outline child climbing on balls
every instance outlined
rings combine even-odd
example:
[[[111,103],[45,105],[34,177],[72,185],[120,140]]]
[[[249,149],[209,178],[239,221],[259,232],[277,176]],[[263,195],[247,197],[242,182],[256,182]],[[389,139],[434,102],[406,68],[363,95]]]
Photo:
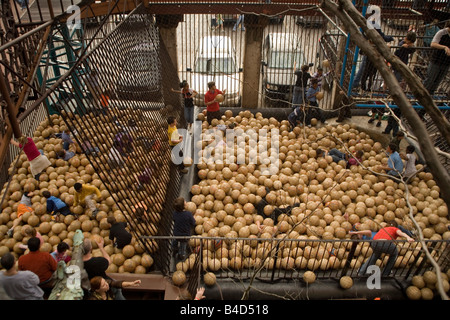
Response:
[[[63,149],[67,151],[69,150],[72,145],[76,150],[76,145],[71,136],[70,131],[69,129],[65,129],[61,134],[61,138],[63,142]]]
[[[42,194],[47,200],[47,212],[51,214],[53,219],[57,221],[59,220],[58,214],[61,214],[65,216],[72,214],[76,217],[78,216],[71,212],[69,206],[62,200],[52,195],[50,191],[45,190]]]
[[[57,154],[58,159],[64,159],[62,160],[67,161],[69,160],[75,156],[75,152],[70,150],[67,151],[63,149],[62,149],[58,151]]]
[[[132,235],[126,230],[127,224],[127,222],[117,222],[114,216],[108,216],[107,218],[107,222],[111,225],[109,237],[110,240],[113,241],[115,247],[119,249],[123,249],[126,245],[130,244],[132,239]]]
[[[406,155],[402,154],[400,154],[401,158],[405,160],[406,160],[405,167],[403,174],[405,179],[409,179],[414,176],[417,172],[416,165],[416,156],[414,155],[415,149],[416,148],[412,145],[408,145],[406,149]]]
[[[23,136],[19,138],[19,142],[17,142],[13,139],[11,139],[11,144],[23,150],[29,162],[29,166],[32,176],[37,180],[39,180],[39,177],[44,170],[52,164],[42,151],[37,148],[32,138]]]
[[[90,209],[92,213],[92,217],[95,218],[98,212],[96,205],[93,199],[95,195],[98,201],[102,201],[102,196],[100,191],[97,187],[79,183],[75,183],[74,186],[75,191],[74,198],[74,202],[73,206],[75,207],[79,205],[86,205]]]

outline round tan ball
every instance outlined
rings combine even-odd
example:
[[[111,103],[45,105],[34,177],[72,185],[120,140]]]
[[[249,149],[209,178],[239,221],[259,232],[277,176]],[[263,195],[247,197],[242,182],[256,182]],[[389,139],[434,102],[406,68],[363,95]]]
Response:
[[[215,274],[211,272],[207,272],[204,276],[204,281],[207,286],[212,286],[216,284],[216,278]]]
[[[429,285],[435,285],[437,282],[437,276],[435,272],[429,270],[424,273],[423,278],[426,284]]]
[[[306,271],[303,275],[303,280],[308,284],[314,283],[316,279],[316,276],[314,272],[312,271]]]
[[[434,296],[433,290],[427,287],[423,287],[425,288],[420,289],[421,292],[421,296],[423,300],[431,300],[435,297]]]
[[[172,276],[172,280],[174,284],[174,285],[178,286],[182,286],[186,281],[186,275],[183,271],[179,270],[177,271],[175,271]]]
[[[130,258],[134,256],[135,254],[135,250],[134,246],[129,244],[129,245],[124,246],[122,250],[122,253],[126,258]]]
[[[347,276],[342,276],[344,277],[341,277],[339,282],[341,287],[344,289],[348,289],[352,287],[353,285],[353,279],[351,277]]]
[[[409,299],[412,300],[420,300],[421,298],[421,290],[418,288],[414,286],[409,286],[406,290],[406,294]]]
[[[425,281],[423,277],[424,276],[417,275],[412,278],[412,285],[420,289],[424,288],[426,285]]]
[[[152,266],[154,261],[152,257],[148,254],[143,254],[143,255],[141,259],[141,265],[146,268],[150,268]]]

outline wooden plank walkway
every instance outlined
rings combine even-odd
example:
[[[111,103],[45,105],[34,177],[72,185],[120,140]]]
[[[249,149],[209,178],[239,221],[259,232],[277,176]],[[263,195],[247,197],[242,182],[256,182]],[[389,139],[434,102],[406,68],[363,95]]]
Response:
[[[129,281],[141,280],[141,285],[138,287],[124,289],[124,291],[133,292],[138,293],[143,296],[147,293],[152,292],[159,292],[163,293],[164,300],[176,300],[179,293],[180,289],[172,284],[169,278],[163,276],[159,274],[142,274],[120,273],[107,273],[110,277],[116,280]]]

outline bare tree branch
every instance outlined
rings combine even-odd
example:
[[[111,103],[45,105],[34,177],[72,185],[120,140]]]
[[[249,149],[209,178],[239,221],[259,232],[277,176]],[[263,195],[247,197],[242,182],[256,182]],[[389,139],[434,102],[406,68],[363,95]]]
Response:
[[[374,30],[368,30],[370,38],[379,39],[375,42],[376,46],[372,44],[359,32],[359,27],[344,9],[330,0],[322,0],[322,7],[332,11],[342,22],[351,36],[351,40],[362,49],[370,60],[377,68],[390,90],[390,93],[410,125],[415,136],[421,138],[418,142],[422,153],[426,155],[426,161],[429,168],[441,191],[441,195],[448,207],[450,207],[450,177],[449,173],[440,161],[437,153],[429,136],[424,124],[418,115],[414,110],[391,70],[387,66],[384,58],[378,51],[387,50],[387,46],[383,43],[383,47],[378,45],[378,42],[382,40],[380,35]],[[365,19],[361,15],[359,19]],[[342,2],[347,0],[340,0]]]
[[[434,101],[429,93],[415,73],[394,54],[393,54],[377,31],[368,27],[365,19],[349,0],[339,0],[339,4],[353,20],[363,31],[369,40],[371,40],[376,47],[378,52],[397,70],[401,73],[403,77],[408,84],[415,97],[421,104],[432,119],[446,141],[450,146],[450,124],[442,113],[437,107]],[[391,88],[391,84],[387,85]]]

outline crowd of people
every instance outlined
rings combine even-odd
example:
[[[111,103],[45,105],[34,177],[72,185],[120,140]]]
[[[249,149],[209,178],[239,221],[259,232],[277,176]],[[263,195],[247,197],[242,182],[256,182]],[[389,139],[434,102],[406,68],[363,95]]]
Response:
[[[29,253],[22,255],[17,259],[12,253],[5,253],[1,258],[0,263],[4,271],[0,273],[0,286],[5,295],[4,299],[23,300],[41,300],[48,297],[51,293],[57,280],[56,273],[58,266],[61,261],[67,264],[71,261],[72,257],[66,253],[72,248],[65,242],[60,242],[54,252],[50,253],[40,250],[42,239],[36,233],[26,242]],[[82,285],[84,300],[125,300],[121,288],[139,286],[142,281],[138,280],[130,282],[113,280],[106,272],[111,262],[111,258],[104,248],[104,241],[102,237],[98,237],[99,240],[95,240],[102,256],[92,256],[92,239],[84,239],[82,246],[83,271],[80,276],[86,278],[88,285]],[[109,237],[115,240],[116,247],[121,248],[131,242],[131,235],[125,230],[123,224],[111,221],[113,233]]]
[[[448,72],[450,65],[450,22],[446,22],[442,30],[437,25],[439,21],[435,21],[425,28],[425,35],[423,40],[424,50],[424,56],[429,57],[429,62],[424,82],[424,86],[432,96],[433,95]],[[352,86],[353,91],[360,89],[364,91],[372,91],[377,71],[376,67],[361,50],[362,59],[358,71],[355,76]],[[414,27],[410,26],[404,38],[400,40],[393,54],[400,59],[404,64],[408,65],[410,58],[416,51],[416,47],[417,33]],[[399,70],[392,68],[394,75],[402,87],[406,88],[404,80]],[[386,43],[390,46],[394,42],[394,38],[383,33],[380,29],[376,29]],[[383,83],[379,89],[388,90]],[[373,112],[378,113],[376,108]]]
[[[33,299],[43,299],[49,296],[56,280],[55,276],[59,262],[69,264],[72,258],[70,245],[66,241],[61,241],[53,252],[39,250],[45,241],[37,229],[27,224],[21,228],[22,237],[29,237],[27,243],[19,245],[23,253],[19,255],[18,259],[11,253],[3,254],[0,263],[4,271],[0,273],[0,286],[6,299],[22,300]],[[132,283],[114,281],[106,276],[105,272],[109,265],[110,261],[103,247],[103,237],[98,237],[102,240],[97,244],[105,259],[90,256],[92,246],[89,239],[85,239],[84,250],[84,266],[90,279],[90,288],[85,288],[85,298],[98,300],[115,299],[124,299],[117,288],[140,285],[138,280]],[[42,195],[46,200],[46,212],[51,215],[52,220],[56,222],[60,221],[60,216],[73,215],[77,220],[77,216],[68,204],[48,190],[32,190],[26,184],[23,188],[23,193],[17,208],[17,215],[7,233],[7,237],[13,237],[16,229],[23,221],[24,214],[36,214],[31,199],[36,195]],[[42,150],[39,150],[31,137],[21,137],[18,142],[11,138],[11,144],[21,149],[27,157],[33,177],[39,181],[40,175],[52,164]],[[81,206],[91,212],[91,216],[94,220],[98,211],[97,203],[102,200],[102,194],[96,186],[77,182],[74,185],[74,198],[73,207]],[[110,226],[109,238],[115,247],[120,249],[131,243],[132,237],[125,222],[117,222],[113,216],[109,215],[106,219]],[[69,129],[62,132],[54,136],[61,138],[61,150],[67,154],[70,150],[71,157],[61,157],[62,153],[57,153],[58,158],[67,161],[74,156],[78,146],[72,139]]]

